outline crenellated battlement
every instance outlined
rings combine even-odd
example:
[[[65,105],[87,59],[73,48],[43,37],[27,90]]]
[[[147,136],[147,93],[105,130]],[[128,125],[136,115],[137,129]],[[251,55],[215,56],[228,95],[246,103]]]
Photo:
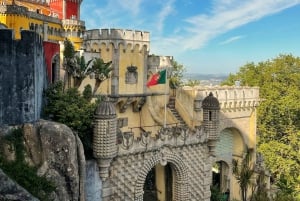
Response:
[[[14,5],[7,5],[4,4],[0,5],[0,13],[5,14],[12,14],[27,15],[27,14],[29,11],[28,12],[28,8],[22,6]]]
[[[83,0],[71,0],[71,1],[81,4]],[[51,3],[53,3],[53,2],[61,1],[61,0],[50,0],[49,2]],[[70,1],[70,0],[69,1]]]
[[[36,19],[49,22],[55,23],[59,24],[63,22],[57,18],[52,18],[54,17],[44,15],[36,12],[31,12],[33,11],[28,10],[28,8],[22,6],[14,5],[0,5],[0,13],[3,14],[14,14],[24,16],[29,18]]]
[[[224,111],[224,110],[239,109],[249,109],[258,106],[260,101],[259,94],[259,87],[247,87],[227,86],[205,87],[190,87],[184,86],[186,87],[181,88],[179,93],[177,93],[177,100],[182,103],[190,102],[191,104],[195,104],[192,102],[201,102],[211,91],[214,96],[218,99],[220,104],[220,108]]]
[[[4,30],[0,30],[0,41],[3,46],[7,44],[11,44],[11,41],[14,41],[14,43],[24,44],[24,46],[29,45],[33,43],[38,45],[41,46],[43,45],[43,41],[40,35],[35,33],[34,31],[25,30],[21,31],[21,36],[20,40],[16,40],[14,30],[10,29],[2,29]],[[26,49],[22,50],[17,50],[20,51],[29,51]],[[11,51],[10,49],[9,51]]]
[[[239,109],[245,108],[249,108],[258,106],[260,100],[259,97],[259,88],[257,87],[232,87],[227,86],[223,87],[217,87],[212,89],[208,88],[202,89],[197,89],[197,98],[201,98],[206,97],[210,90],[212,92],[215,97],[219,100],[221,109],[232,109],[241,108]]]
[[[85,32],[85,34],[84,39],[87,40],[91,39],[96,40],[121,40],[134,41],[138,41],[149,42],[150,40],[150,33],[148,32],[135,30],[113,29],[95,29],[93,30],[89,30]]]
[[[107,47],[109,44],[113,44],[116,49],[118,48],[120,44],[124,45],[125,47],[129,45],[133,48],[138,45],[140,50],[142,47],[146,47],[148,51],[149,50],[150,42],[150,33],[145,31],[132,30],[120,29],[93,29],[95,30],[90,30],[86,31],[83,37],[84,41],[83,47],[88,51],[91,51],[91,47],[97,45],[95,46],[99,46],[102,44],[106,44]]]

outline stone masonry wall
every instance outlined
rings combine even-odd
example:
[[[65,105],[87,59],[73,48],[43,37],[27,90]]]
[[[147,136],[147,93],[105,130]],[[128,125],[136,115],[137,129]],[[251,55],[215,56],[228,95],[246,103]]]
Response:
[[[111,175],[109,180],[105,182],[110,184],[107,188],[104,182],[102,191],[103,201],[109,200],[109,201],[132,200],[142,200],[143,191],[143,185],[145,181],[147,173],[156,165],[160,163],[166,162],[171,164],[173,168],[172,169],[176,176],[176,180],[173,181],[174,187],[174,200],[179,201],[199,201],[197,200],[210,201],[211,168],[210,158],[208,152],[207,146],[203,144],[196,144],[180,147],[161,147],[159,150],[123,156],[120,156],[114,159],[110,171]]]
[[[12,30],[4,29],[0,31],[0,125],[4,124],[8,124],[10,125],[36,121],[40,118],[42,103],[42,94],[46,84],[46,71],[43,48],[43,44],[40,36],[33,32],[29,31],[21,31],[21,40],[14,40],[14,34]]]

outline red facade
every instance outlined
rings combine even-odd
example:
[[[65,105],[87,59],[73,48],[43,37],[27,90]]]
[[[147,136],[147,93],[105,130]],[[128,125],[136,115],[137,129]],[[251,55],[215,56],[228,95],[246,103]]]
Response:
[[[50,5],[51,12],[57,14],[59,19],[63,19],[63,0],[55,0],[57,1],[52,0],[49,5]]]
[[[49,82],[52,82],[54,79],[53,70],[55,70],[53,64],[55,56],[58,56],[59,58],[60,49],[60,45],[57,43],[50,42],[44,41],[43,43],[44,49],[45,59],[47,67],[47,77]]]
[[[79,19],[78,12],[78,6],[79,8],[78,2],[68,1],[66,1],[66,19],[77,19],[77,20]]]
[[[75,19],[79,20],[79,15],[78,10],[79,12],[80,1],[63,0],[51,0],[49,5],[52,12],[57,14],[59,19]],[[63,2],[65,1],[65,11],[64,9]]]

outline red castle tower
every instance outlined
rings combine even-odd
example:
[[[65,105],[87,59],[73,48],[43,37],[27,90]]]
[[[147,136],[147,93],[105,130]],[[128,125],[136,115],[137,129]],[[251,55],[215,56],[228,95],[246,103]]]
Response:
[[[58,18],[62,20],[69,19],[80,20],[80,5],[82,1],[83,0],[50,0],[49,4],[51,11],[55,16],[56,14]]]

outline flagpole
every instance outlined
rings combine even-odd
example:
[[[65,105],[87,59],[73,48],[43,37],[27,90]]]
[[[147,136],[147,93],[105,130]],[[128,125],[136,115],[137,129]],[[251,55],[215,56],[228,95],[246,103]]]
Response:
[[[166,124],[167,114],[167,69],[166,67],[165,80],[166,80],[165,83],[165,95],[164,110],[164,128],[166,128]]]

